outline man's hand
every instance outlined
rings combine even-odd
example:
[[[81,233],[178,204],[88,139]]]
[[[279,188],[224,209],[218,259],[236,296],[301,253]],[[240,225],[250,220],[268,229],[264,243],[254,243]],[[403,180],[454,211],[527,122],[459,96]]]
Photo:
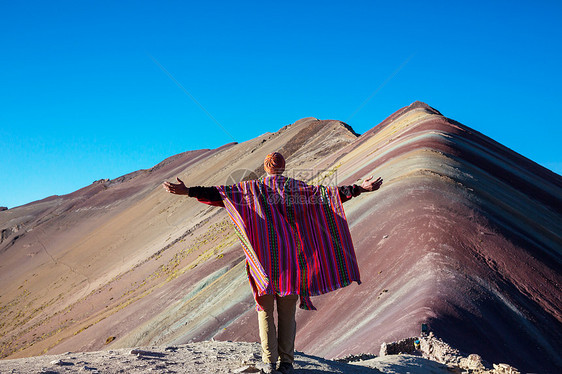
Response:
[[[368,192],[378,190],[382,184],[383,180],[381,177],[377,178],[375,181],[371,181],[373,177],[374,176],[370,176],[370,177],[364,180],[360,186],[363,192]]]
[[[189,191],[189,188],[185,186],[184,182],[182,181],[178,178],[176,178],[179,183],[175,183],[167,182],[167,181],[162,184],[165,190],[169,192],[169,193],[181,195],[188,195]]]

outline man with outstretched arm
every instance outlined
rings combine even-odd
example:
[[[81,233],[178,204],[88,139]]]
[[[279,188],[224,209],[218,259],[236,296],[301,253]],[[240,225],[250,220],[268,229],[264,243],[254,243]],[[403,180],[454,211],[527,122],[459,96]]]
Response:
[[[364,180],[360,186],[355,185],[338,187],[312,186],[298,180],[284,177],[285,161],[281,154],[274,152],[265,157],[264,166],[267,175],[264,179],[247,181],[229,186],[201,187],[188,187],[177,177],[177,183],[164,182],[163,186],[169,193],[193,197],[202,203],[224,207],[232,220],[246,255],[246,269],[258,311],[259,331],[262,348],[262,359],[265,365],[263,371],[270,373],[289,373],[293,371],[294,344],[296,329],[295,314],[297,301],[300,295],[300,309],[316,310],[309,297],[329,292],[354,282],[360,283],[359,271],[348,226],[343,209],[342,203],[362,193],[378,190],[382,184],[382,177],[375,180],[371,177]],[[278,334],[275,327],[273,309],[277,302]],[[276,371],[277,359],[281,363]]]

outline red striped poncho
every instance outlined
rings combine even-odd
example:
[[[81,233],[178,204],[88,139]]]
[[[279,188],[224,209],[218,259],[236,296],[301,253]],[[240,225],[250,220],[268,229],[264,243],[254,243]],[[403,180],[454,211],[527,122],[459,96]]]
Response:
[[[246,268],[255,298],[267,294],[276,294],[283,296],[294,294],[300,295],[300,308],[310,310],[317,309],[311,304],[310,296],[326,293],[348,285],[355,281],[360,285],[360,277],[351,237],[337,187],[310,186],[303,182],[280,175],[273,175],[260,180],[245,181],[235,185],[217,187],[227,211],[233,222],[246,256]]]

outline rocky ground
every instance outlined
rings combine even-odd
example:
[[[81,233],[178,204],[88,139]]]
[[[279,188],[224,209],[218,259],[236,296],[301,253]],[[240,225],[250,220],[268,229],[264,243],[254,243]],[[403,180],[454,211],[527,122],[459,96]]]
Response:
[[[38,373],[42,374],[73,373],[122,373],[133,374],[150,372],[161,373],[260,373],[260,345],[255,343],[206,341],[182,345],[162,347],[146,347],[135,349],[122,349],[92,352],[69,352],[62,354],[0,361],[0,373]],[[295,373],[309,374],[326,373],[346,373],[351,374],[374,373],[448,374],[452,373],[483,374],[517,374],[517,370],[505,364],[489,365],[482,361],[478,355],[463,356],[443,342],[432,337],[420,338],[420,345],[416,350],[410,347],[411,339],[383,345],[379,357],[369,354],[351,356],[337,360],[330,360],[298,352],[295,356]],[[406,351],[411,353],[391,354],[391,352]]]
[[[131,374],[151,372],[162,373],[258,373],[260,369],[260,346],[256,343],[241,343],[209,341],[198,343],[165,347],[144,347],[140,349],[123,349],[106,351],[75,353],[0,361],[0,372],[5,373],[93,373],[124,373]],[[304,354],[299,352],[296,356],[295,366],[297,373],[376,373],[376,370],[347,363],[332,361]]]

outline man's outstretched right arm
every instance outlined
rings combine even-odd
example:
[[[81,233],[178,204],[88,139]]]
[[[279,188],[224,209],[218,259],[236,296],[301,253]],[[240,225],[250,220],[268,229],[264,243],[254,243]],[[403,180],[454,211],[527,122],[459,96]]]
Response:
[[[166,191],[173,194],[182,195],[186,195],[190,197],[195,197],[198,201],[209,205],[225,207],[223,203],[222,204],[222,199],[218,191],[215,187],[188,187],[178,178],[176,178],[179,183],[164,182],[163,186]]]

